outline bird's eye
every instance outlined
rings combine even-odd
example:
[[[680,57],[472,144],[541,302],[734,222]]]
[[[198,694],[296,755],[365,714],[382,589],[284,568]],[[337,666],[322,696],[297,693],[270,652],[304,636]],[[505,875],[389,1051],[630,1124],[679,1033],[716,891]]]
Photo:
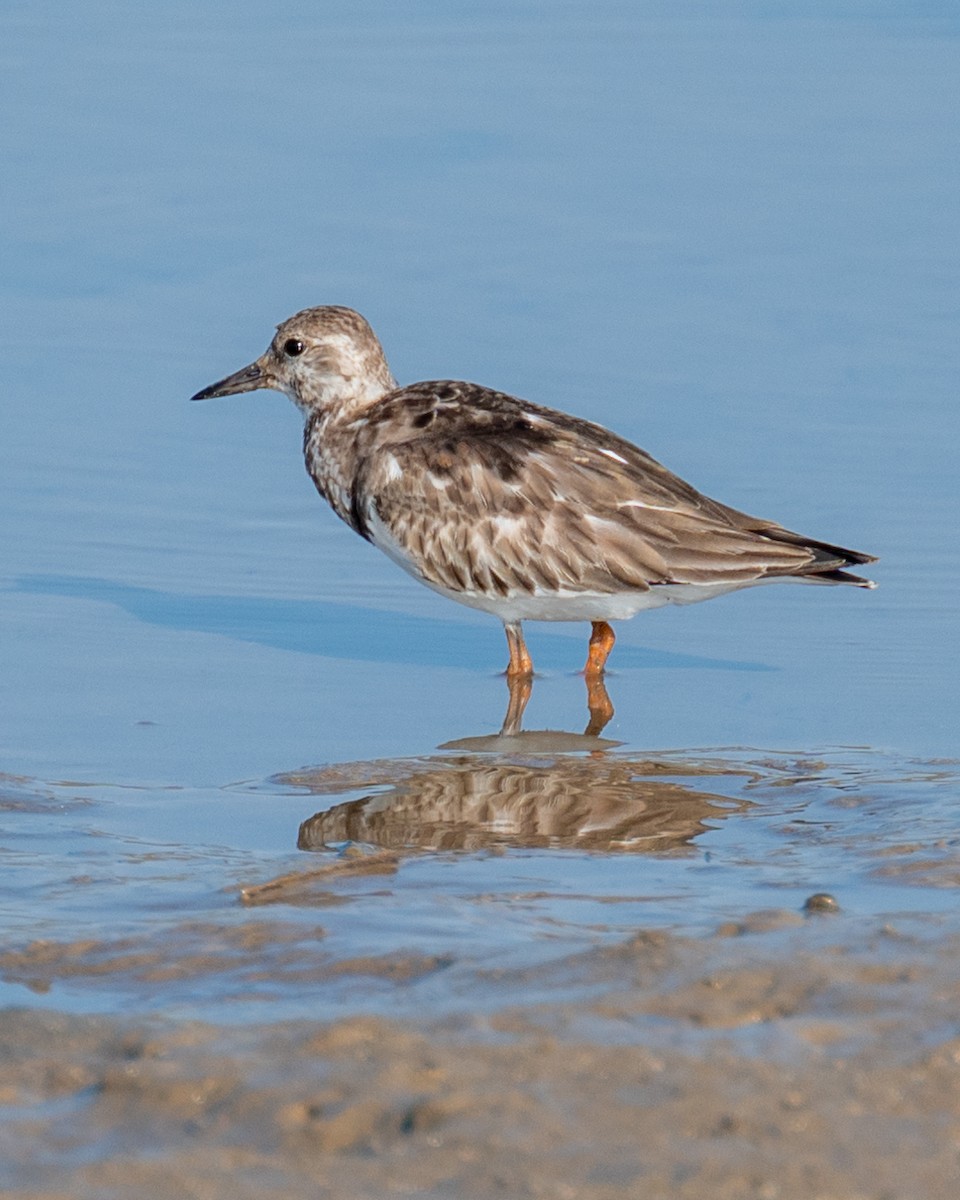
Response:
[[[283,350],[286,356],[291,357],[297,357],[303,353],[305,347],[303,341],[292,338],[285,341],[283,345]]]

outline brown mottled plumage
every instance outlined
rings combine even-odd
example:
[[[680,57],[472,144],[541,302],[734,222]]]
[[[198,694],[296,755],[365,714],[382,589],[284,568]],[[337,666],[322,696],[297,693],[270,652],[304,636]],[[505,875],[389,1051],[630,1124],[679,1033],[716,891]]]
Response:
[[[507,630],[511,676],[527,676],[533,669],[521,634],[521,620],[590,620],[594,625],[586,673],[599,675],[615,638],[607,622],[667,603],[687,603],[777,579],[873,586],[870,581],[846,572],[848,566],[874,561],[871,556],[796,534],[773,522],[752,517],[702,495],[639,448],[595,424],[470,383],[438,380],[398,388],[372,329],[358,313],[340,306],[307,309],[281,324],[268,350],[253,364],[196,394],[195,400],[269,387],[287,393],[305,414],[304,451],[307,468],[319,491],[341,518],[425,584],[451,598],[499,616]]]

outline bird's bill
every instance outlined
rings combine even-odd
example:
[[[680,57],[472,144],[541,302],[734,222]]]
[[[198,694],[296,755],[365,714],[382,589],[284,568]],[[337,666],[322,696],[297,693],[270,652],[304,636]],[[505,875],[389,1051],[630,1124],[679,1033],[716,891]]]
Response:
[[[217,382],[204,388],[190,398],[194,401],[202,400],[247,392],[269,386],[260,362],[257,361]]]

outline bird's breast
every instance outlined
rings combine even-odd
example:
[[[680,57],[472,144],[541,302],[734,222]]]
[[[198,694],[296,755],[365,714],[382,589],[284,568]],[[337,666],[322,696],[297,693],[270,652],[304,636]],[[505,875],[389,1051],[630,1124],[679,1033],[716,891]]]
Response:
[[[359,532],[364,532],[358,526],[355,518],[353,499],[356,468],[356,452],[345,439],[332,436],[319,425],[307,425],[304,438],[304,457],[306,469],[318,492],[340,518]]]

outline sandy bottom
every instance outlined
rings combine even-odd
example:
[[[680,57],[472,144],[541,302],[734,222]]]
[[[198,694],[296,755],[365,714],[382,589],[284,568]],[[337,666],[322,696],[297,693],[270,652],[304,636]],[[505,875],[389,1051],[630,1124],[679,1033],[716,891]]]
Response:
[[[9,1010],[0,1015],[0,1184],[9,1200],[130,1196],[181,1197],[530,1197],[809,1200],[885,1200],[952,1196],[960,1180],[960,940],[932,916],[850,929],[844,916],[770,910],[693,939],[653,930],[540,967],[495,973],[503,1007],[483,1015],[396,1021],[375,1016],[237,1026]],[[35,947],[4,963],[6,972],[60,972],[70,956]],[[400,990],[430,967],[394,956],[361,969],[388,976]],[[590,988],[589,999],[523,1005],[528,991],[567,993],[573,984]],[[258,958],[258,943],[234,936],[234,952]]]

